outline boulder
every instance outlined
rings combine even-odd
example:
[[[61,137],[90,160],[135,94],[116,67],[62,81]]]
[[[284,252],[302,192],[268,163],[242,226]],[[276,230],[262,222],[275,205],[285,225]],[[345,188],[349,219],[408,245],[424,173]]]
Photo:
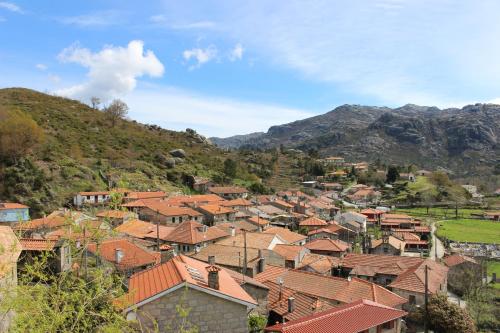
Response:
[[[182,149],[174,149],[169,152],[169,153],[171,156],[181,158],[185,158],[186,156],[186,154],[184,150]]]

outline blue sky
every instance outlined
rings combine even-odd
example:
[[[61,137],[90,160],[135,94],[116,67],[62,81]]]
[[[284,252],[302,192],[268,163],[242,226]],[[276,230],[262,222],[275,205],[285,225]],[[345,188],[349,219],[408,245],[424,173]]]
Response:
[[[500,1],[403,0],[341,1],[328,0],[306,1],[190,1],[49,1],[0,1],[0,87],[22,86],[87,101],[96,95],[106,102],[119,97],[130,105],[130,118],[176,130],[192,128],[207,136],[225,136],[266,130],[271,125],[284,123],[326,112],[343,103],[373,105],[399,106],[409,103],[447,107],[479,102],[500,102]]]

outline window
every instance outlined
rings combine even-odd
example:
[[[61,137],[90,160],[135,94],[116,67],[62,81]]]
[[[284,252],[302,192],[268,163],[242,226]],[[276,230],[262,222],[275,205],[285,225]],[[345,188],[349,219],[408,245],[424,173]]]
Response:
[[[409,301],[410,305],[415,305],[416,303],[416,297],[413,295],[409,295]]]
[[[182,217],[183,216],[179,217],[179,223],[182,223],[183,219]]]
[[[389,251],[390,250],[386,247],[384,247],[383,250],[384,253],[388,253]]]
[[[385,284],[388,285],[392,282],[392,280],[387,278],[386,280],[385,278]]]
[[[175,217],[172,217],[172,223],[175,223],[176,221]]]

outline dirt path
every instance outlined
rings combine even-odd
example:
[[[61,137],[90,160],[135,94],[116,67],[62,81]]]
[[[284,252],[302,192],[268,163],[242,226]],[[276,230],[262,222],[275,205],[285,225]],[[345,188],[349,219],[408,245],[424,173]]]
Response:
[[[437,238],[435,234],[436,232],[436,227],[435,223],[437,222],[432,222],[431,226],[433,241],[433,245],[430,254],[430,258],[434,260],[443,258],[445,251],[444,247],[441,241]],[[436,259],[436,255],[437,255],[437,259]]]

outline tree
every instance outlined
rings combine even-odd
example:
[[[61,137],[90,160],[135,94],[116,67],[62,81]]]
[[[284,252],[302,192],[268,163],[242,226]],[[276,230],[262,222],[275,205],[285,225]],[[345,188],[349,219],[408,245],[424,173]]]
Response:
[[[91,104],[93,109],[98,110],[99,108],[99,106],[101,102],[100,98],[93,96],[95,97],[91,97]]]
[[[386,182],[389,183],[393,183],[399,178],[399,174],[398,169],[394,166],[389,166],[386,178]]]
[[[237,163],[233,160],[229,158],[227,158],[224,162],[224,173],[227,177],[231,178],[235,178],[236,177],[237,169]]]
[[[114,127],[119,119],[123,119],[128,113],[129,108],[128,108],[127,104],[119,99],[114,99],[109,106],[104,109],[104,113],[105,113],[107,119],[111,121],[112,127]]]
[[[447,296],[443,294],[434,294],[429,300],[428,306],[429,320],[430,327],[439,333],[453,333],[457,332],[468,333],[475,333],[476,331],[475,325],[471,317],[468,312],[457,305],[448,301]]]
[[[24,113],[20,112],[0,110],[0,157],[3,159],[17,161],[18,158],[25,156],[30,153],[33,149],[43,141],[44,137],[43,131],[33,119]]]
[[[249,314],[248,322],[249,332],[254,333],[262,332],[265,327],[267,323],[267,318],[264,316],[256,314],[251,314],[250,316]]]

